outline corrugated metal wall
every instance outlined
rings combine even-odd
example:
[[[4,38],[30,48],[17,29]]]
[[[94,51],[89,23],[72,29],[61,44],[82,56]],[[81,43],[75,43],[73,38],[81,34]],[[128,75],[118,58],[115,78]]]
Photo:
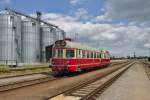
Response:
[[[21,17],[9,14],[0,14],[0,63],[3,64],[9,64],[13,65],[17,63],[15,62],[20,62],[21,56],[21,33],[20,35],[21,31]]]
[[[22,16],[11,12],[3,12],[5,13],[0,13],[0,64],[8,64],[13,65],[17,63],[39,63],[40,61],[45,62],[46,60],[46,52],[45,47],[50,45],[54,43],[57,40],[63,39],[60,29],[44,24],[44,25],[39,22],[29,18],[24,17],[24,20]]]
[[[40,25],[37,23],[39,22],[28,20],[24,21],[22,21],[22,59],[23,63],[35,63],[40,62]]]

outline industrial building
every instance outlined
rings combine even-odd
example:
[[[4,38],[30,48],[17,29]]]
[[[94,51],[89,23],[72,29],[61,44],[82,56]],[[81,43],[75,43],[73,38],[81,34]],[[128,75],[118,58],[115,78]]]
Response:
[[[15,65],[20,63],[31,64],[43,62],[46,62],[46,47],[53,44],[56,40],[60,40],[65,38],[65,32],[57,26],[53,25],[42,20],[41,19],[41,14],[39,11],[37,14],[37,18],[34,18],[25,14],[8,9],[6,9],[0,12],[0,64]]]

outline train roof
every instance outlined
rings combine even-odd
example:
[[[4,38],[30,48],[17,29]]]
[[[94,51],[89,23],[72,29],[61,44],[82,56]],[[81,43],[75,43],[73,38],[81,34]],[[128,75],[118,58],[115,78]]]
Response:
[[[58,40],[58,42],[60,41],[65,42],[65,46],[62,47],[69,48],[74,48],[78,49],[87,50],[98,52],[108,52],[106,50],[98,49],[85,45],[80,43],[69,41],[62,40]],[[57,41],[55,42],[56,44],[57,42]]]
[[[74,42],[66,41],[66,47],[69,48],[74,48],[86,50],[90,50],[99,52],[99,50],[86,45],[80,43]]]

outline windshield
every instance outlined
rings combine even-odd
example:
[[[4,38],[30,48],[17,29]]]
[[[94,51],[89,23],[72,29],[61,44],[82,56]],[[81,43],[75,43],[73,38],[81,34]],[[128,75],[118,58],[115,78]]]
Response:
[[[63,49],[54,49],[53,52],[53,57],[56,58],[63,58]]]
[[[75,54],[74,55],[74,50],[66,50],[66,57],[69,58],[73,58]]]

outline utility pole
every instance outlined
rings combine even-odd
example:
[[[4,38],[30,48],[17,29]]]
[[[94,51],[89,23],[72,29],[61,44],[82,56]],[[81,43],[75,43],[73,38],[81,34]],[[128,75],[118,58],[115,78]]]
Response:
[[[78,34],[78,33],[75,33],[75,39],[77,42]]]

